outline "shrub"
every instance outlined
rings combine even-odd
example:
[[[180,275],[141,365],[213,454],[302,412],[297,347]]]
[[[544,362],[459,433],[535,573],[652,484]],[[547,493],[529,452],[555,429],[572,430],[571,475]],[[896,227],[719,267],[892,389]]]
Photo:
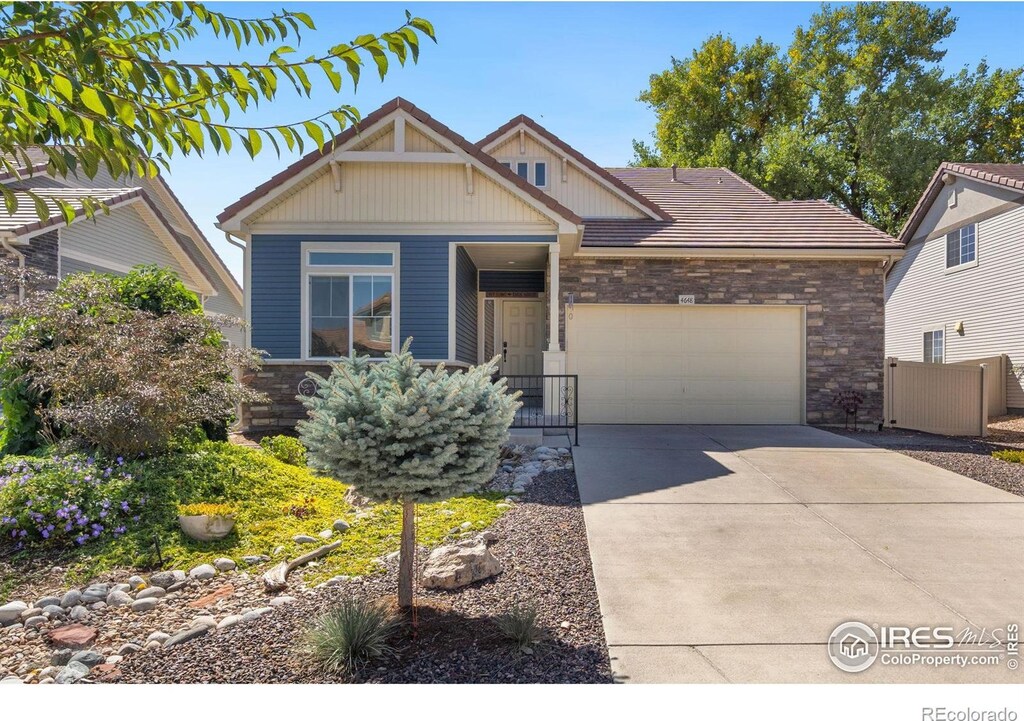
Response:
[[[1024,450],[1001,450],[992,452],[992,456],[997,459],[1013,463],[1024,463]]]
[[[495,623],[503,637],[510,641],[520,650],[526,650],[543,639],[547,635],[539,622],[539,612],[535,603],[523,606],[517,605],[512,607],[509,611],[495,619]]]
[[[260,442],[260,446],[266,451],[282,462],[293,465],[302,467],[306,465],[306,448],[298,439],[283,435],[263,437]]]
[[[233,415],[234,403],[260,401],[262,396],[246,389],[233,375],[234,368],[256,368],[259,354],[225,346],[214,323],[194,307],[158,315],[122,301],[122,279],[93,273],[67,277],[55,291],[15,311],[16,326],[0,341],[0,380],[12,383],[11,398],[4,394],[5,415],[9,405],[16,423],[5,425],[5,449],[38,445],[40,435],[48,440],[69,437],[113,455],[133,456],[138,454],[163,452],[176,435],[208,422],[224,422]],[[165,271],[147,270],[129,273],[136,304],[162,308],[188,306],[187,300],[169,291],[181,284]],[[150,286],[168,294],[166,298],[144,290]],[[31,408],[35,418],[26,420],[25,405]]]
[[[100,273],[77,273],[61,281],[52,293],[37,293],[23,303],[7,304],[8,329],[0,344],[0,402],[5,420],[0,433],[0,451],[27,454],[46,442],[71,435],[112,454],[162,451],[174,433],[195,426],[221,429],[232,414],[233,403],[253,399],[231,373],[238,367],[252,369],[258,361],[256,353],[226,348],[217,326],[205,315],[197,295],[188,291],[174,273],[154,266],[139,266],[120,278]]]
[[[494,476],[501,450],[518,405],[518,394],[508,395],[504,379],[492,382],[493,363],[449,373],[441,365],[435,370],[424,370],[411,356],[408,339],[399,354],[389,354],[384,361],[371,364],[368,358],[354,356],[336,363],[328,379],[309,373],[319,386],[315,395],[302,398],[310,419],[298,422],[299,434],[308,449],[310,466],[351,483],[357,492],[377,501],[396,500],[402,503],[403,517],[399,577],[399,603],[403,608],[412,604],[412,558],[415,546],[415,503],[445,499],[477,490]]]
[[[216,516],[220,517],[234,515],[236,508],[230,504],[214,503],[205,503],[180,504],[178,507],[178,514],[184,516]]]
[[[306,649],[323,667],[332,672],[346,671],[351,672],[366,662],[379,659],[394,654],[388,642],[399,627],[400,619],[387,604],[350,597],[343,600],[340,605],[315,619],[304,640]]]
[[[98,539],[121,536],[133,525],[139,523],[141,508],[147,504],[147,497],[136,495],[132,486],[133,476],[126,468],[122,457],[109,464],[104,464],[91,457],[73,455],[61,458],[9,458],[0,467],[0,535],[17,549],[35,545],[58,546],[81,546]]]

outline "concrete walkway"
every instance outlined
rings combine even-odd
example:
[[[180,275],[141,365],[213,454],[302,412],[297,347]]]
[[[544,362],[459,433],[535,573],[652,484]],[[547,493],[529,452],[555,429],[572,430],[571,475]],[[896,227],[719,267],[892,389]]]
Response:
[[[837,624],[854,619],[869,624],[1005,628],[1008,623],[1024,624],[1024,499],[914,459],[805,426],[587,426],[573,451],[607,640],[617,677],[630,682],[1023,682],[1024,672],[1007,670],[1006,659],[996,667],[885,666],[879,663],[856,675],[836,669],[827,655],[827,639]]]

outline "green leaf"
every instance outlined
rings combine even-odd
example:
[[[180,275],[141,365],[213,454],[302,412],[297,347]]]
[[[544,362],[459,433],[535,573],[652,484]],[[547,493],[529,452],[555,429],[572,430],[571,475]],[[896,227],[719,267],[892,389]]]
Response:
[[[317,148],[322,148],[325,144],[325,138],[322,126],[317,121],[305,121],[303,126],[307,134],[315,143]]]
[[[90,87],[84,87],[81,94],[81,99],[86,108],[99,115],[105,116],[107,111],[99,93],[94,89]]]
[[[73,100],[74,95],[72,82],[66,77],[62,75],[55,75],[52,80],[54,88],[57,94],[69,102]]]
[[[260,151],[262,147],[262,140],[260,131],[250,128],[248,131],[248,139],[250,150],[250,154],[255,157]]]

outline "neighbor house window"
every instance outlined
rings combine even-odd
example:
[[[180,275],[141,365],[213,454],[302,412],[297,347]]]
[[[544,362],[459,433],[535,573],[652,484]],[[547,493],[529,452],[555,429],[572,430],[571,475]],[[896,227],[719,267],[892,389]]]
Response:
[[[508,168],[525,180],[538,187],[546,187],[548,183],[547,178],[547,163],[543,161],[532,161],[504,160],[500,163]]]
[[[976,251],[977,247],[976,236],[976,224],[970,224],[952,232],[947,235],[946,268],[952,268],[976,262]]]
[[[350,251],[306,250],[305,275],[306,291],[305,308],[306,356],[310,358],[336,358],[354,353],[373,358],[383,358],[387,352],[395,351],[394,297],[397,265],[394,251]]]
[[[924,347],[923,358],[924,362],[933,363],[944,363],[944,330],[933,330],[924,333]]]

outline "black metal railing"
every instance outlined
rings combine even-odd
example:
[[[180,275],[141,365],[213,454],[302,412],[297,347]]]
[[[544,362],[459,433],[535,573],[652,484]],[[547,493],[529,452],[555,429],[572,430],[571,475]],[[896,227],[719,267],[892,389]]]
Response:
[[[572,430],[574,445],[578,445],[578,375],[504,375],[509,392],[521,391],[521,407],[517,412],[511,428],[561,429]]]

